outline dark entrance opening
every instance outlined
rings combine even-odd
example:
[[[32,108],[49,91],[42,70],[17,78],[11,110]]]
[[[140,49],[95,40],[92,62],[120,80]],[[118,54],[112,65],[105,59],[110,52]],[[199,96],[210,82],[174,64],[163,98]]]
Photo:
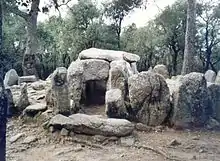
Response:
[[[87,81],[85,85],[85,95],[84,102],[85,100],[85,105],[101,105],[105,104],[105,100],[106,86],[106,81],[102,80],[93,80],[91,81]]]

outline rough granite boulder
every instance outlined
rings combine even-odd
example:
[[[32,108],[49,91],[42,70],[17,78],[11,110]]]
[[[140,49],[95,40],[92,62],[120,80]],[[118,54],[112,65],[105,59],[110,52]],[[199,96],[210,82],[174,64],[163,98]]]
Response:
[[[105,111],[108,117],[111,118],[127,118],[127,113],[126,108],[124,103],[124,99],[122,95],[122,91],[119,89],[112,89],[106,92],[105,101],[106,107]]]
[[[123,60],[119,60],[121,61],[112,61],[110,65],[109,76],[107,89],[109,90],[112,89],[120,89],[122,92],[123,98],[125,98],[128,92],[128,88],[127,83],[128,79],[133,73],[129,63]]]
[[[15,102],[15,106],[18,112],[22,112],[26,107],[30,105],[30,103],[28,97],[27,88],[27,84],[25,83],[20,87],[21,89],[20,95],[16,103]]]
[[[108,76],[109,68],[109,63],[107,61],[94,59],[89,59],[87,60],[81,60],[81,62],[83,66],[83,79],[84,81],[95,80],[107,80]]]
[[[98,59],[105,60],[109,62],[116,60],[124,60],[128,62],[136,62],[140,60],[140,58],[139,56],[134,54],[121,51],[106,50],[94,48],[90,48],[90,49],[85,50],[80,53],[79,55],[79,59],[83,60],[84,59]]]
[[[80,60],[75,60],[77,61],[72,62],[69,67],[68,70],[67,77],[69,89],[70,95],[70,97],[72,101],[72,106],[71,104],[72,111],[73,113],[78,112],[78,111],[80,108],[80,102],[83,90],[84,89],[83,84],[83,75],[84,71],[83,64]]]
[[[205,77],[206,81],[209,82],[214,83],[216,79],[216,73],[214,71],[210,70],[208,70],[207,72],[206,70]]]
[[[66,115],[70,114],[70,101],[69,90],[67,80],[67,69],[63,67],[58,67],[54,72],[52,78],[52,94],[53,94],[55,98],[54,99],[54,110],[58,115],[58,113]]]
[[[186,75],[179,80],[180,85],[178,87],[175,91],[174,94],[174,107],[173,111],[172,122],[176,128],[186,128],[199,127],[204,126],[204,125],[208,118],[208,113],[210,113],[210,110],[208,105],[209,103],[208,90],[206,80],[203,74],[194,72]]]
[[[134,116],[136,116],[137,121],[151,126],[156,126],[160,125],[164,122],[170,111],[170,96],[168,87],[163,76],[160,75],[150,71],[146,72],[142,72],[129,77],[128,82],[129,90],[129,94],[131,106]]]
[[[17,70],[12,69],[10,70],[5,74],[4,81],[4,86],[6,87],[16,85],[18,84],[18,81],[19,77],[16,71]]]
[[[210,103],[209,102],[210,109],[211,111],[210,112],[213,118],[214,118],[218,121],[220,122],[220,84],[208,83],[208,88]]]
[[[154,72],[162,75],[162,77],[163,75],[165,79],[169,78],[169,74],[168,70],[166,66],[162,64],[158,64],[160,65],[156,65],[153,69]]]
[[[220,84],[220,71],[218,71],[215,82],[216,84]]]
[[[132,133],[134,129],[134,125],[130,122],[126,120],[122,119],[107,119],[99,117],[95,115],[75,114],[68,117],[58,114],[51,119],[49,123],[49,126],[53,126],[53,127],[61,129],[64,128],[70,131],[72,131],[76,133],[79,133],[91,135],[98,135],[111,136],[115,136],[119,137],[126,136]]]

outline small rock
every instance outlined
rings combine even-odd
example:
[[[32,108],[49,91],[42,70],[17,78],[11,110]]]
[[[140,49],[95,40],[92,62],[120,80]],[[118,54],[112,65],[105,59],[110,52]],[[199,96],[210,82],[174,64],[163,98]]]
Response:
[[[176,146],[181,145],[181,142],[180,142],[175,139],[173,139],[169,144],[169,146]]]
[[[191,158],[194,160],[198,159],[197,158],[195,155]]]
[[[110,138],[109,136],[108,141],[113,141],[111,142],[118,141],[119,138],[114,136],[111,137]]]
[[[207,127],[209,130],[218,129],[220,127],[220,123],[216,120],[214,118],[210,118],[207,123]]]
[[[78,152],[83,150],[82,146],[79,144],[74,148],[75,153],[76,152]]]
[[[199,140],[199,136],[195,136],[191,139],[194,140]]]
[[[206,151],[203,149],[201,149],[200,148],[199,153],[204,153]]]
[[[63,128],[62,129],[60,133],[61,136],[68,136],[69,132],[67,129]]]
[[[28,136],[28,137],[24,139],[23,144],[29,144],[33,142],[37,141],[37,137],[33,136]]]
[[[25,108],[24,113],[28,115],[34,116],[35,115],[39,112],[43,112],[47,109],[46,105],[38,103],[38,104],[33,105],[29,105],[29,106]]]
[[[141,123],[137,123],[135,127],[137,131],[141,131],[150,132],[153,130],[152,127],[145,125]]]
[[[121,137],[120,141],[122,145],[129,146],[130,146],[134,145],[135,141],[135,138],[131,136],[127,137]]]
[[[12,137],[11,137],[9,141],[12,143],[16,142],[17,140],[24,136],[24,134],[22,133],[20,133],[16,135]]]
[[[55,132],[55,130],[54,126],[50,126],[49,129],[49,130],[51,133]]]
[[[95,135],[93,138],[95,142],[99,142],[100,143],[104,142],[107,138],[105,136],[99,135]]]

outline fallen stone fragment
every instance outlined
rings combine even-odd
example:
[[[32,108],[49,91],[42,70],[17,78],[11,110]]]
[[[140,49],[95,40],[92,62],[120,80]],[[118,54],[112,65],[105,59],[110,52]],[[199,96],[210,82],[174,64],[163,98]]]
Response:
[[[12,137],[11,137],[9,141],[11,142],[9,143],[13,143],[20,139],[20,138],[24,136],[24,133],[20,133],[16,135]]]
[[[46,105],[38,103],[39,104],[31,105],[30,105],[27,107],[26,108],[24,111],[24,115],[25,114],[33,116],[40,112],[42,112],[46,111],[47,108]]]
[[[61,136],[68,136],[69,132],[67,129],[63,128],[62,129],[60,133]]]
[[[176,146],[181,145],[181,142],[180,142],[175,139],[173,139],[169,144],[169,146]]]
[[[127,146],[131,146],[135,144],[135,138],[133,136],[129,136],[127,137],[121,137],[120,141],[122,145]]]
[[[28,137],[24,139],[23,144],[29,144],[33,142],[37,141],[37,137],[33,136],[28,136]]]
[[[126,120],[122,119],[106,119],[91,115],[79,114],[75,114],[68,117],[59,114],[55,116],[50,120],[49,125],[52,126],[60,128],[65,128],[70,131],[76,132],[77,133],[81,133],[90,135],[94,135],[113,136],[117,136],[121,137],[122,136],[126,136],[132,133],[134,129],[134,125],[130,122]]]
[[[153,128],[144,124],[140,123],[137,123],[135,127],[137,131],[141,131],[150,132],[154,129]]]

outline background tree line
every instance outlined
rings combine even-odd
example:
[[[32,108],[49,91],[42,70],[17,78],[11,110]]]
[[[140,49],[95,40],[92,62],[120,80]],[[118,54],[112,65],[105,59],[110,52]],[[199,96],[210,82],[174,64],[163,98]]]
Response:
[[[68,12],[66,17],[64,18],[54,16],[49,18],[47,21],[37,24],[36,33],[36,41],[38,42],[36,50],[36,68],[41,78],[46,78],[58,66],[63,66],[68,67],[71,61],[75,60],[80,52],[85,49],[93,47],[105,49],[122,50],[134,53],[140,55],[141,59],[138,65],[138,70],[142,71],[161,63],[167,65],[170,75],[175,75],[180,74],[183,63],[184,55],[185,39],[187,12],[187,1],[178,0],[171,6],[167,7],[157,15],[154,20],[148,21],[145,27],[137,28],[135,24],[122,28],[124,18],[135,8],[141,7],[144,1],[138,0],[127,1],[121,0],[113,1],[113,3],[106,3],[101,7],[97,8],[96,4],[89,0],[79,0],[77,4],[71,6],[67,4]],[[203,2],[198,2],[196,10],[196,49],[195,53],[201,63],[201,70],[204,71],[211,69],[217,72],[220,68],[220,28],[220,2],[211,0],[207,0]],[[19,15],[11,12],[5,12],[4,25],[4,35],[5,45],[3,49],[4,53],[3,66],[5,71],[11,68],[15,68],[21,76],[22,74],[22,63],[24,60],[23,56],[27,49],[27,25],[26,20]]]

